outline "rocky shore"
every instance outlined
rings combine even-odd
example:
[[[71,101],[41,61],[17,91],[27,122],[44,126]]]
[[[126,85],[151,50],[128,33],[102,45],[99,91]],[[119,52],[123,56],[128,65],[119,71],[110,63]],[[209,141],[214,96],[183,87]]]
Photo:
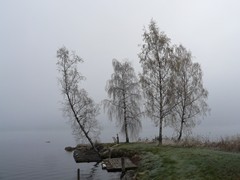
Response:
[[[76,163],[87,162],[100,162],[104,159],[111,158],[115,158],[128,157],[133,163],[137,165],[140,160],[140,157],[137,151],[133,150],[128,150],[120,148],[118,148],[120,144],[106,143],[104,144],[100,144],[96,145],[96,147],[99,151],[101,156],[101,158],[100,158],[90,145],[80,144],[75,147],[65,147],[65,150],[69,152],[73,152],[73,156],[76,162]],[[134,179],[135,173],[135,171],[131,170],[124,172],[122,177],[121,179],[129,180]]]
[[[134,150],[128,150],[120,148],[118,148],[119,144],[107,143],[103,144],[100,144],[96,145],[96,147],[98,150],[100,154],[102,159],[111,158],[129,157],[131,159],[136,159],[137,155],[138,157],[138,152]],[[65,147],[65,150],[69,152],[76,151],[77,151],[82,154],[86,154],[86,153],[90,154],[94,154],[95,153],[91,146],[89,145],[84,144],[80,144],[75,147],[70,147],[72,146]]]

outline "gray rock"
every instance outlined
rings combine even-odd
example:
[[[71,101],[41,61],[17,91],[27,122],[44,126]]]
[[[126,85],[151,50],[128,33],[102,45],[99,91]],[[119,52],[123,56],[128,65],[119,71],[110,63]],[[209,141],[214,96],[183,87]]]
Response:
[[[69,147],[65,147],[65,151],[71,152],[76,149],[74,148],[76,147],[73,147],[67,146]]]

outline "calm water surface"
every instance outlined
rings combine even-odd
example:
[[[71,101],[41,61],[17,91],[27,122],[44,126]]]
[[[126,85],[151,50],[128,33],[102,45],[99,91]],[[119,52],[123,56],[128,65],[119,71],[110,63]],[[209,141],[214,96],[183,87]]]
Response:
[[[0,180],[52,180],[56,179],[61,180],[77,180],[77,169],[80,168],[80,179],[93,180],[108,180],[120,179],[120,173],[109,173],[106,171],[101,169],[101,165],[95,165],[95,163],[86,163],[76,164],[71,153],[65,151],[64,148],[70,145],[75,145],[75,144],[69,134],[63,132],[57,131],[47,132],[49,131],[35,131],[37,132],[31,131],[26,132],[20,131],[16,132],[12,131],[0,131]],[[47,143],[48,140],[51,143]]]

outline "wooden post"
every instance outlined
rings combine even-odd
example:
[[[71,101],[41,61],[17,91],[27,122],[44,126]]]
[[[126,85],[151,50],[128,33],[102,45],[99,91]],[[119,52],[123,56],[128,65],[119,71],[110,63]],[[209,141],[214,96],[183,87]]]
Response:
[[[78,167],[77,172],[77,180],[80,180],[80,169]]]
[[[125,170],[125,158],[123,157],[121,157],[121,161],[122,171],[124,174]]]
[[[119,137],[117,133],[117,144],[119,144]]]
[[[122,171],[120,178],[121,179],[124,177],[125,173],[125,158],[123,157],[121,157],[121,161]]]

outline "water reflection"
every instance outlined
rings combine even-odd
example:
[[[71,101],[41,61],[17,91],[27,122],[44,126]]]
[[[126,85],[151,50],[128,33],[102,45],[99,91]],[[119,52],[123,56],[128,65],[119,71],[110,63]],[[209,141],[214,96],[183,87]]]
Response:
[[[82,168],[82,172],[80,169],[80,179],[93,180],[119,180],[121,175],[121,173],[119,172],[107,172],[107,170],[102,170],[101,164],[99,163],[79,163],[81,168]]]
[[[89,172],[89,177],[86,179],[90,180],[94,179],[96,173],[99,163],[96,163],[96,165],[95,163],[91,169],[90,174]]]

